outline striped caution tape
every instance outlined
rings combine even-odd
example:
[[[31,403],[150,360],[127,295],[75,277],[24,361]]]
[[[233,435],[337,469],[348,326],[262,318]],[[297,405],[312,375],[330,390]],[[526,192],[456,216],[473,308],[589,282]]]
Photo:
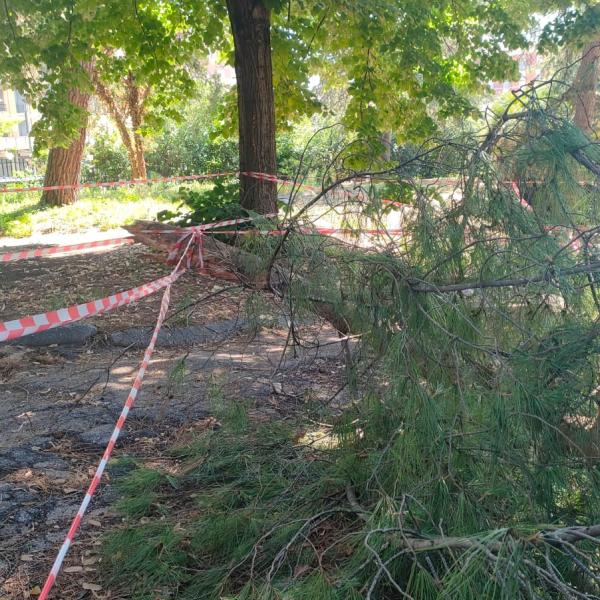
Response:
[[[192,242],[191,238],[182,255],[182,257],[169,275],[161,279],[162,285],[165,289],[162,299],[158,316],[151,339],[146,349],[139,369],[104,452],[80,506],[73,520],[44,584],[38,600],[46,600],[55,582],[65,558],[82,521],[84,515],[101,480],[103,474],[129,413],[135,402],[147,369],[154,351],[157,339],[169,307],[171,286],[186,270],[180,268],[184,257]]]
[[[316,227],[314,228],[301,228],[294,230],[299,233],[307,235],[313,234],[330,235],[338,234],[345,235],[374,235],[372,236],[385,235],[395,236],[398,235],[404,235],[405,231],[401,229],[364,229],[360,230],[344,228],[334,228]],[[248,229],[244,230],[228,230],[207,232],[207,234],[220,235],[272,235],[276,236],[286,234],[287,230],[269,230]]]
[[[4,187],[0,188],[0,194],[5,193],[17,193],[64,190],[75,189],[102,188],[110,188],[126,186],[154,184],[159,183],[179,182],[201,180],[223,177],[229,177],[236,176],[237,172],[216,172],[218,173],[152,178],[113,181],[109,182],[96,182],[51,186],[30,186],[21,188],[11,187]]]
[[[223,177],[231,177],[243,175],[257,179],[271,181],[277,183],[289,183],[288,180],[281,179],[274,175],[252,171],[238,172],[233,171],[231,172],[219,172],[203,174],[188,175],[112,181],[106,182],[94,182],[71,184],[45,186],[7,187],[9,186],[0,187],[0,194],[5,193],[18,193],[65,190],[97,188],[110,188],[140,185],[148,185],[160,183],[169,183],[191,181],[205,180]]]
[[[286,180],[281,179],[274,175],[260,172],[252,171],[243,171],[238,174],[245,176],[253,178],[260,180],[272,182],[277,183],[290,183]]]
[[[83,243],[34,249],[30,250],[17,251],[0,254],[0,263],[22,260],[46,256],[56,254],[70,253],[84,249],[121,245],[135,243],[131,237],[122,237],[124,238],[109,239]]]
[[[161,303],[159,314],[150,342],[145,352],[141,365],[105,450],[77,513],[71,525],[64,541],[57,555],[38,600],[46,600],[50,591],[54,584],[72,542],[80,525],[84,515],[100,482],[111,455],[128,415],[134,404],[155,347],[156,341],[166,315],[169,306],[171,285],[182,272],[170,275],[166,278],[167,282]]]
[[[23,336],[72,323],[88,317],[103,313],[138,300],[151,294],[170,284],[172,280],[172,274],[134,288],[100,299],[81,304],[9,321],[0,322],[0,342],[12,340]]]
[[[228,220],[224,220],[212,223],[198,225],[190,229],[196,229],[202,231],[210,229],[243,223],[255,220],[257,217],[246,217],[244,218],[239,218]],[[261,215],[261,218],[274,218],[278,216],[278,213],[268,213],[270,214]]]
[[[74,244],[9,252],[0,254],[0,263],[23,260],[57,254],[65,254],[87,249],[123,245],[135,243],[133,237],[124,237]],[[252,221],[252,217],[227,220],[205,224],[184,229],[182,231],[202,230],[227,226]],[[168,233],[176,231],[174,230],[160,230],[156,231],[150,231],[150,233]],[[276,213],[265,215],[265,218],[271,218],[277,216]]]
[[[182,246],[187,242],[186,266],[190,269],[194,250],[193,245],[197,247],[199,269],[204,269],[204,259],[203,252],[204,248],[203,241],[203,234],[210,233],[218,234],[220,232],[208,231],[212,229],[253,221],[256,217],[246,217],[214,222],[186,228],[178,230],[166,230],[158,231],[158,233],[165,233],[182,232],[182,235],[169,252],[167,259],[167,264],[172,264],[178,260]],[[262,215],[265,218],[273,218],[277,216],[277,213]],[[156,233],[152,230],[151,233]]]

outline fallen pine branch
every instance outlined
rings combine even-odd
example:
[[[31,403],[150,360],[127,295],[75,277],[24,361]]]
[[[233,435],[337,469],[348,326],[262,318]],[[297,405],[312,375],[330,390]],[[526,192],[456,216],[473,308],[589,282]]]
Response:
[[[449,293],[467,290],[491,288],[516,287],[521,287],[536,283],[549,283],[561,276],[568,276],[580,274],[592,273],[600,271],[600,261],[596,261],[574,267],[560,270],[554,267],[550,267],[542,273],[529,277],[509,279],[501,279],[451,284],[432,284],[413,279],[408,282],[412,291],[420,293]]]
[[[372,530],[368,533],[369,537],[375,534],[401,533],[401,537],[396,543],[399,547],[403,547],[410,551],[422,551],[448,549],[467,550],[477,548],[485,548],[491,551],[500,551],[504,543],[496,539],[489,541],[476,537],[451,536],[421,537],[406,536],[406,530],[396,527],[392,528],[381,528]],[[600,544],[600,523],[589,526],[578,526],[564,527],[551,530],[543,530],[526,537],[512,536],[514,540],[537,546],[545,544],[553,545],[570,544],[582,541],[592,541]],[[511,535],[510,530],[506,529],[506,535]]]

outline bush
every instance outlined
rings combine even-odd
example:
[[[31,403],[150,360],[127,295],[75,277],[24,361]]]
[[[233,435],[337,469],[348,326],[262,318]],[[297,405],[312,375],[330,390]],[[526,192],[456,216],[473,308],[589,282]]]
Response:
[[[205,187],[199,190],[188,187],[181,187],[176,198],[181,201],[180,209],[185,206],[191,209],[184,213],[168,210],[163,211],[158,214],[158,219],[184,226],[195,224],[209,223],[221,220],[230,219],[247,216],[247,212],[239,205],[239,181],[218,180],[211,188]]]
[[[234,171],[238,168],[238,148],[236,140],[228,139],[212,139],[207,131],[200,131],[196,128],[194,123],[186,123],[179,128],[173,128],[166,131],[154,142],[153,147],[146,155],[147,166],[150,171],[165,176],[200,174],[213,172]]]
[[[147,166],[150,171],[166,176],[197,174],[220,171],[235,171],[238,167],[238,149],[237,140],[228,137],[218,136],[216,129],[217,114],[225,89],[219,79],[215,78],[199,84],[196,96],[187,103],[183,111],[183,118],[181,122],[172,122],[161,135],[156,138],[146,153]]]
[[[115,139],[105,132],[102,132],[88,148],[88,153],[85,157],[82,164],[82,181],[86,182],[107,181],[114,181],[127,179],[131,179],[131,169],[128,157],[126,152],[122,145],[117,144]]]

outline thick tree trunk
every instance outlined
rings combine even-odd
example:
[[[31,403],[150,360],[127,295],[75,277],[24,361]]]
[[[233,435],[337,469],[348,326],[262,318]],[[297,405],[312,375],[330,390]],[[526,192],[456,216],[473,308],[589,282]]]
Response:
[[[79,184],[80,180],[81,164],[85,145],[86,133],[85,125],[80,131],[79,136],[66,148],[55,147],[50,149],[44,181],[44,186],[75,186]],[[47,190],[43,192],[41,199],[42,203],[55,206],[70,204],[76,201],[78,194],[78,188],[56,190]],[[87,112],[90,95],[79,90],[70,90],[69,99],[72,104],[86,111],[86,125],[87,123]]]
[[[575,110],[574,120],[577,125],[589,135],[593,133],[596,107],[596,94],[599,76],[600,42],[600,38],[592,41],[584,50],[573,85],[573,99]]]
[[[235,64],[238,100],[240,172],[251,171],[276,175],[275,116],[272,72],[270,34],[270,11],[258,0],[227,0],[227,6],[235,47]],[[277,188],[275,183],[261,180],[241,175],[240,179],[241,183],[241,203],[244,207],[263,214],[276,211]]]

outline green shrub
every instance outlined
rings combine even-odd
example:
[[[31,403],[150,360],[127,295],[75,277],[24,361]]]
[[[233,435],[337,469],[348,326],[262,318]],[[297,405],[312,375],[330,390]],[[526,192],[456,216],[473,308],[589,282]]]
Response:
[[[168,210],[162,211],[157,215],[159,220],[186,226],[197,224],[209,223],[221,220],[241,217],[249,215],[239,204],[239,182],[230,180],[218,180],[212,187],[208,188],[195,189],[190,187],[180,187],[177,198],[181,202],[178,210]],[[182,207],[188,207],[188,212],[181,212]]]
[[[84,159],[82,165],[82,179],[84,182],[107,181],[114,181],[127,179],[131,179],[131,168],[125,149],[106,133],[101,133],[88,148],[88,154]]]
[[[236,140],[228,139],[211,139],[208,131],[198,130],[193,123],[184,123],[181,127],[166,130],[159,138],[154,141],[152,149],[146,153],[147,166],[150,171],[165,176],[200,174],[212,172],[236,171],[238,163],[238,149]]]

